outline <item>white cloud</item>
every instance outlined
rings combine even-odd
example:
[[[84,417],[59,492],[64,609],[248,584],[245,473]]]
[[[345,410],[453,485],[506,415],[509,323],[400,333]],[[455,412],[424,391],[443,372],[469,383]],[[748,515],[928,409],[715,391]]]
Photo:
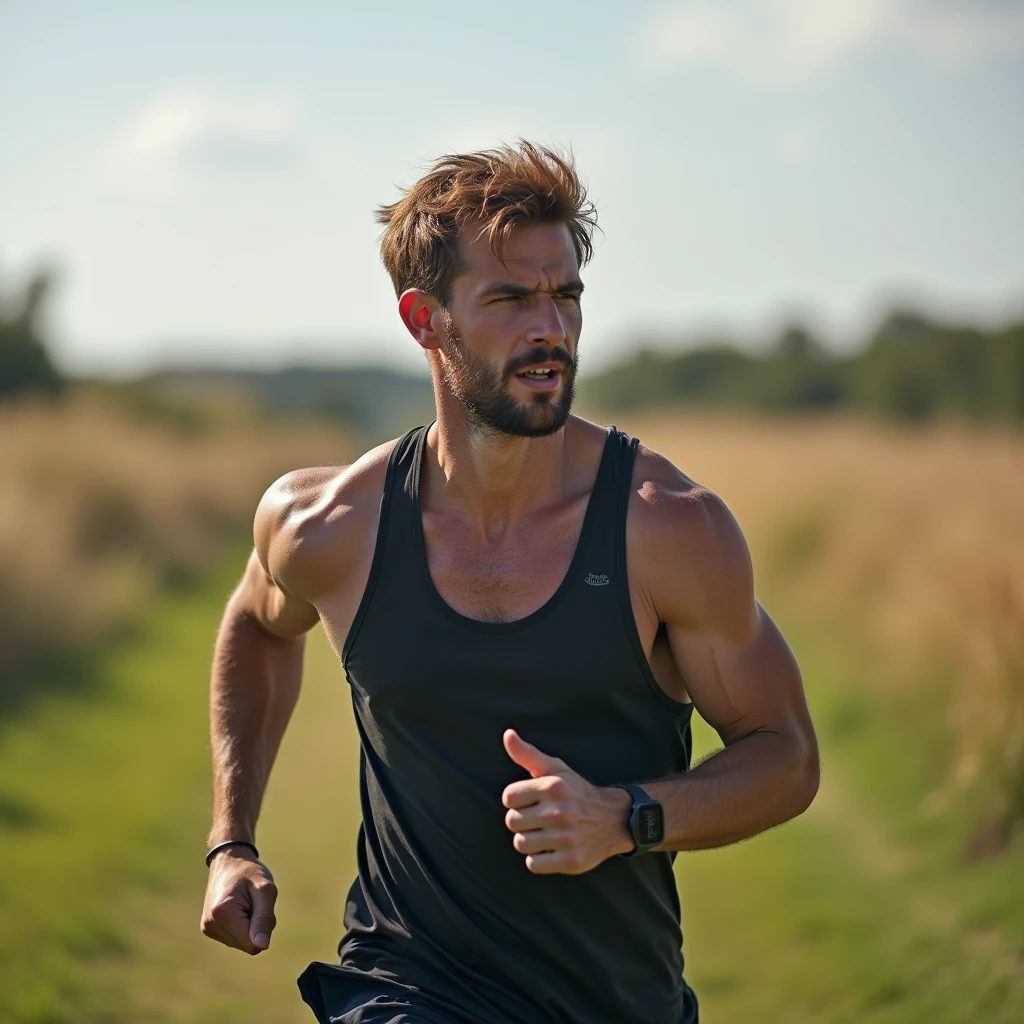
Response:
[[[739,78],[776,86],[808,80],[836,67],[860,53],[887,48],[916,54],[933,63],[945,66],[969,63],[998,53],[1024,53],[1024,7],[1008,0],[731,0],[698,0],[657,9],[643,24],[640,36],[640,58],[664,67],[692,65],[717,66]]]
[[[719,8],[697,6],[673,10],[665,10],[648,28],[648,42],[651,55],[660,63],[670,64],[691,62],[719,58],[728,52],[738,32],[739,26],[735,15]]]
[[[127,190],[154,195],[174,195],[190,182],[212,171],[245,172],[280,168],[293,162],[299,151],[297,101],[292,94],[281,90],[239,95],[202,85],[187,85],[167,89],[146,102],[125,121],[103,153],[102,164],[108,178]]]

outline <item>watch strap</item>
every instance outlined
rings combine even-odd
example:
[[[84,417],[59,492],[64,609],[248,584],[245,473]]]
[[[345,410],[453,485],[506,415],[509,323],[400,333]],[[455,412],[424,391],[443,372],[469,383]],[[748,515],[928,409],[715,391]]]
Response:
[[[629,858],[645,853],[658,843],[647,845],[641,843],[637,834],[637,825],[636,818],[637,806],[641,804],[655,803],[660,805],[660,801],[653,798],[639,785],[626,783],[616,783],[615,786],[628,792],[632,799],[628,823],[628,827],[635,844],[633,849],[618,856]]]
[[[625,790],[631,795],[634,804],[642,802],[653,802],[653,799],[639,785],[626,783],[617,783],[616,786]]]

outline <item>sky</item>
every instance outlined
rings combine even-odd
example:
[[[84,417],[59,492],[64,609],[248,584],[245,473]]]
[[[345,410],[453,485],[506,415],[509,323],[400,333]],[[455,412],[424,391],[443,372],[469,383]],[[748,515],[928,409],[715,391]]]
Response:
[[[1024,314],[1024,2],[1018,0],[760,0],[504,3],[196,2],[165,4],[0,0],[0,288],[9,293],[39,265],[54,266],[61,274],[50,323],[57,359],[69,372],[131,374],[172,362],[281,366],[299,360],[420,367],[423,357],[398,322],[393,291],[379,261],[374,206],[394,200],[437,156],[523,137],[572,148],[602,223],[595,258],[585,272],[583,366],[593,369],[625,357],[640,343],[682,343],[714,330],[760,345],[791,318],[800,317],[839,345],[856,344],[892,302],[913,302],[937,314],[996,323]]]

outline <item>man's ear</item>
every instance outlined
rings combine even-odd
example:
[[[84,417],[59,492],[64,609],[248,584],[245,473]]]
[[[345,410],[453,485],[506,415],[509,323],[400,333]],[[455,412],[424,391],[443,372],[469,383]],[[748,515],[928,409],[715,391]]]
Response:
[[[410,288],[404,291],[399,299],[399,311],[401,319],[409,332],[422,348],[429,351],[439,349],[443,338],[439,304],[435,298],[421,289]]]

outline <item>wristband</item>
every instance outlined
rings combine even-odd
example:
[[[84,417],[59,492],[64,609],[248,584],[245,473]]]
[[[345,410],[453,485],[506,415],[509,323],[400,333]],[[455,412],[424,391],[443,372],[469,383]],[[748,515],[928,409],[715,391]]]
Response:
[[[209,867],[213,857],[221,850],[234,845],[242,845],[251,849],[256,858],[259,859],[259,852],[254,844],[246,840],[235,839],[225,841],[214,846],[206,853],[206,865]]]

